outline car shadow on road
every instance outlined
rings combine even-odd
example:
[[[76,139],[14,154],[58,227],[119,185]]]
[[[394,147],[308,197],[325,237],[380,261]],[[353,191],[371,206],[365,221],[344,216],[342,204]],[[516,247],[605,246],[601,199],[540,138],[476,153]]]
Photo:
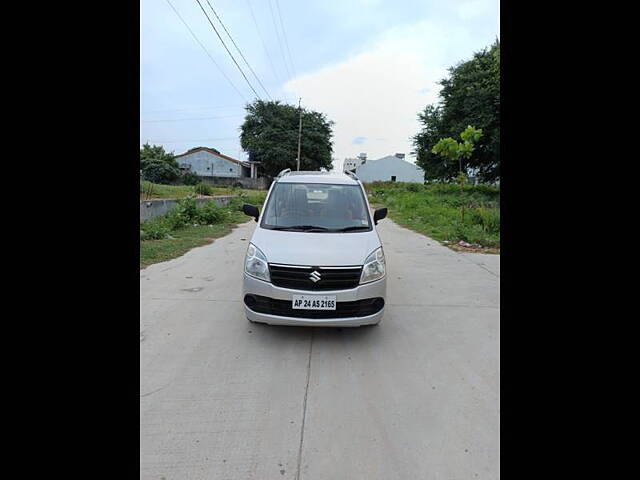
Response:
[[[350,327],[319,327],[305,326],[301,327],[293,326],[281,326],[256,323],[252,323],[249,330],[264,337],[265,341],[284,342],[292,342],[310,339],[312,335],[315,340],[320,340],[331,343],[333,342],[354,344],[355,343],[365,342],[369,343],[378,341],[382,336],[383,325],[372,326]]]

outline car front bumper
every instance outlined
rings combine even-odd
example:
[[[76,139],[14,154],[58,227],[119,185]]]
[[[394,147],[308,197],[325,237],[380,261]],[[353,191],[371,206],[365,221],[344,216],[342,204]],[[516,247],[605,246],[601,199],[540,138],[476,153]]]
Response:
[[[356,316],[333,318],[303,318],[292,316],[282,316],[265,313],[260,313],[252,310],[244,303],[244,299],[247,294],[278,300],[293,301],[293,295],[335,295],[337,303],[358,301],[375,298],[381,298],[386,300],[386,276],[380,280],[359,286],[355,288],[346,290],[324,291],[295,290],[278,287],[268,282],[262,281],[250,276],[245,273],[242,299],[247,318],[252,321],[276,325],[307,326],[348,327],[376,324],[382,320],[384,313],[385,306],[374,314],[365,316]]]

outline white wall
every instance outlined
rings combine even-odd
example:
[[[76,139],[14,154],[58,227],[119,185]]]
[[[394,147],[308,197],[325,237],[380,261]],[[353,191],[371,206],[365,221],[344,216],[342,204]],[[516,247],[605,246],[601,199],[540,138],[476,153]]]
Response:
[[[343,163],[343,169],[344,171],[348,170],[352,170],[356,168],[363,163],[363,159],[361,158],[346,158]]]
[[[191,171],[200,176],[232,177],[237,178],[241,177],[241,166],[209,152],[202,150],[182,156],[176,159],[179,165],[187,164],[191,166]]]
[[[396,181],[401,182],[413,182],[424,183],[424,171],[419,167],[411,163],[394,156],[388,156],[378,160],[370,160],[356,169],[356,174],[361,182],[385,181],[391,181],[391,176],[396,176]]]

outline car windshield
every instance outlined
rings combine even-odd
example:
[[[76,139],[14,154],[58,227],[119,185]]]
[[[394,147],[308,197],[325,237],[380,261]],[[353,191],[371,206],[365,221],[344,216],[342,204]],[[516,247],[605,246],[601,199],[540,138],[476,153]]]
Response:
[[[362,190],[360,185],[283,183],[279,182],[274,186],[264,213],[262,223],[263,228],[294,231],[333,232],[343,231],[348,232],[365,231],[371,229],[370,220]]]

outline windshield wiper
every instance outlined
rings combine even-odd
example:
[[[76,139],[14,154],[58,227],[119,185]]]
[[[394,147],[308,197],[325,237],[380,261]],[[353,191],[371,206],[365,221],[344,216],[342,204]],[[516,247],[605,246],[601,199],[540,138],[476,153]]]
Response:
[[[277,230],[283,230],[283,231],[287,230],[291,230],[292,228],[293,227],[281,226],[273,226],[271,227],[267,227],[268,229]]]
[[[295,225],[291,226],[279,226],[271,227],[271,229],[276,230],[299,231],[330,231],[330,229],[321,226],[311,225]]]
[[[302,231],[310,231],[314,230],[321,231],[330,231],[330,229],[322,226],[310,225],[297,225],[290,228],[293,228],[298,229]]]
[[[342,232],[352,231],[361,230],[368,230],[371,228],[368,226],[361,225],[359,226],[349,226],[344,228],[338,229],[335,231]]]

